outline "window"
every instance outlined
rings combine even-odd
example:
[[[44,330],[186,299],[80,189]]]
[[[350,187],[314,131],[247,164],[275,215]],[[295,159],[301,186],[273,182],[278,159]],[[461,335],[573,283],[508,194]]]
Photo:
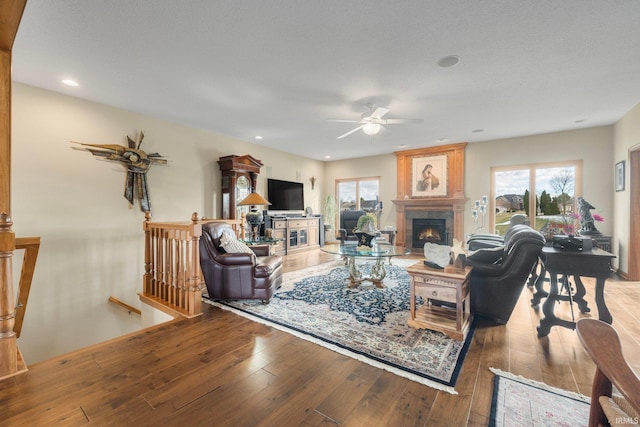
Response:
[[[369,177],[367,178],[362,178],[343,180],[336,180],[336,184],[337,198],[339,206],[339,211],[346,210],[362,210],[368,212],[374,212],[378,208],[379,196],[379,177]]]
[[[569,233],[574,231],[574,220],[571,214],[574,212],[576,197],[582,194],[582,161],[569,161],[565,162],[547,163],[508,167],[496,167],[491,169],[492,177],[492,195],[491,199],[494,203],[492,214],[494,231],[502,236],[508,227],[511,217],[516,214],[526,214],[532,227],[543,232],[547,235],[557,234],[562,232]]]

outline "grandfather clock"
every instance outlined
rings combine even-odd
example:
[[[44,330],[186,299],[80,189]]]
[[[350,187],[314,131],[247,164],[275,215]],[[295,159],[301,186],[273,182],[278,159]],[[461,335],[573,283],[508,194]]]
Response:
[[[222,219],[240,219],[242,212],[249,212],[249,206],[238,206],[238,203],[246,197],[253,191],[255,191],[257,178],[263,163],[249,155],[238,156],[236,155],[231,155],[218,158],[218,162],[222,175],[222,215]]]

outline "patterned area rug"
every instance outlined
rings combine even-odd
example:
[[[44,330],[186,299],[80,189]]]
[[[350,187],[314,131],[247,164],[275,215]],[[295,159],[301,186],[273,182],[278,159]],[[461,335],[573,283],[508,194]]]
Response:
[[[282,286],[267,305],[257,301],[204,301],[277,328],[375,366],[420,383],[455,394],[454,386],[474,331],[473,325],[465,342],[456,341],[439,332],[413,329],[405,325],[409,315],[409,278],[405,267],[416,262],[409,260],[393,260],[393,265],[385,264],[387,273],[382,290],[366,281],[357,288],[347,288],[348,270],[341,260],[285,274]],[[373,264],[358,260],[359,269],[367,276]]]
[[[556,388],[551,387],[543,383],[523,378],[494,368],[489,368],[495,375],[493,397],[489,427],[534,426],[549,426],[568,427],[588,426],[590,398],[579,394]]]

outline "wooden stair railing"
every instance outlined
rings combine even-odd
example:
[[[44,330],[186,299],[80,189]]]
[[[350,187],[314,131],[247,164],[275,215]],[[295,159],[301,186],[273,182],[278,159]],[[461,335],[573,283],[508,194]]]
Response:
[[[16,238],[16,250],[25,250],[22,265],[18,288],[17,303],[15,313],[15,317],[14,332],[19,339],[25,314],[38,254],[40,246],[40,237],[26,237],[24,238]]]
[[[139,295],[142,301],[173,316],[195,317],[202,314],[201,298],[204,287],[204,281],[200,267],[199,242],[202,230],[201,223],[212,222],[229,222],[236,231],[240,228],[241,220],[226,220],[198,219],[198,214],[194,213],[190,222],[152,222],[148,213],[143,226],[145,233],[145,272],[143,278],[143,292]]]
[[[110,302],[128,311],[129,314],[134,313],[134,314],[141,315],[141,310],[126,303],[112,296],[110,296],[108,300]]]

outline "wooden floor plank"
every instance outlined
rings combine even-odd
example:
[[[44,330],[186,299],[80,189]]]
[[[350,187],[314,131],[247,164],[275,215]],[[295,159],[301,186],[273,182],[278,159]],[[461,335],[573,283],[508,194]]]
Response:
[[[339,386],[320,403],[316,407],[316,411],[328,418],[336,421],[341,424],[349,415],[383,372],[381,370],[365,364],[360,364]]]
[[[435,389],[427,387],[412,381],[409,381],[404,389],[385,418],[381,419],[381,425],[412,427],[424,426],[429,413],[436,396],[439,392]]]
[[[404,382],[398,380],[395,374],[385,371],[378,378],[372,386],[358,403],[354,409],[345,420],[344,426],[378,425],[392,411],[393,403],[397,400],[406,387],[408,380]]]

